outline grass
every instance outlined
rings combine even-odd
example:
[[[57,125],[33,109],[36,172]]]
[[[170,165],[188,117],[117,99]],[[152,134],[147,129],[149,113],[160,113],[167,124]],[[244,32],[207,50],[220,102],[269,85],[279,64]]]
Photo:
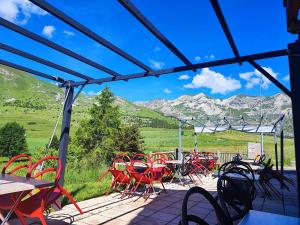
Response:
[[[18,108],[17,110],[10,105],[5,107],[0,107],[0,126],[5,123],[11,121],[16,121],[24,126],[26,130],[28,147],[30,154],[34,155],[38,151],[42,151],[48,142],[54,126],[58,110],[49,111],[46,115],[44,110],[27,110]],[[101,182],[97,182],[97,177],[107,169],[100,164],[98,168],[79,168],[76,170],[67,167],[65,181],[65,186],[75,199],[79,201],[103,195],[107,190],[111,182],[111,176],[105,177]],[[246,152],[248,142],[260,142],[260,135],[256,134],[249,134],[232,131],[228,131],[214,134],[198,134],[198,145],[200,151],[242,152]],[[142,128],[141,132],[145,142],[145,152],[158,151],[175,150],[178,146],[178,129],[148,128]],[[286,138],[284,143],[285,157],[285,165],[289,165],[295,159],[293,139]],[[183,150],[190,151],[194,149],[194,143],[193,130],[189,129],[184,129],[182,138],[183,142]],[[274,159],[274,151],[273,136],[265,136],[264,141],[264,146],[267,157]],[[82,113],[75,108],[72,117],[72,123],[71,136],[73,136],[79,124]],[[12,110],[15,113],[11,114]],[[60,131],[60,126],[58,132]]]

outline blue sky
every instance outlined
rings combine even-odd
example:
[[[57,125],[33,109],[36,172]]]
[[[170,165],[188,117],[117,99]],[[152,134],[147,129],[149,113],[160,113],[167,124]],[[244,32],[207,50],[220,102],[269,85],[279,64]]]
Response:
[[[281,91],[265,79],[248,64],[244,62],[242,66],[236,65],[208,68],[194,72],[175,73],[157,78],[153,77],[131,80],[127,82],[122,81],[101,85],[90,85],[84,89],[85,93],[92,94],[98,93],[105,85],[109,85],[115,94],[132,101],[139,101],[160,98],[173,99],[184,94],[196,94],[202,92],[213,97],[226,98],[236,94],[259,95],[259,88],[262,84],[262,95],[272,95]],[[156,27],[194,63],[233,57],[232,52],[208,0],[178,0],[168,1],[154,0],[150,1],[142,0],[133,0],[133,2]],[[160,69],[183,65],[181,61],[165,47],[115,0],[88,1],[78,0],[47,0],[52,4],[111,42],[154,69]],[[219,2],[241,55],[257,53],[287,48],[287,44],[294,41],[296,37],[286,32],[286,18],[282,0],[255,0],[247,1],[225,0]],[[24,0],[0,0],[0,16],[13,22],[27,29],[81,54],[122,74],[141,72],[141,69],[100,45],[51,15],[46,13]],[[110,76],[100,71],[13,32],[1,26],[0,31],[1,42],[5,43],[73,69],[90,76],[100,78]],[[289,74],[287,57],[256,61],[289,88]],[[64,73],[0,50],[0,58],[68,79],[78,80]]]

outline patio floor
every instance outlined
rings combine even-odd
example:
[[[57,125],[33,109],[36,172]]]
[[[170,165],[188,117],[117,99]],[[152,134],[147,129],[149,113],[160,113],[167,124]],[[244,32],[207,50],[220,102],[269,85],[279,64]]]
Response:
[[[143,198],[136,197],[120,199],[119,193],[114,193],[108,196],[104,196],[80,202],[79,205],[84,212],[84,215],[79,215],[73,205],[67,205],[62,210],[49,214],[47,221],[49,225],[67,224],[94,225],[99,224],[114,225],[137,224],[135,225],[168,224],[177,225],[180,218],[182,201],[186,191],[193,185],[187,185],[183,186],[178,183],[166,184],[167,193],[162,192],[159,196],[152,195],[145,203]],[[292,216],[298,216],[297,205],[296,187],[291,186],[291,193],[283,189],[281,198],[271,200],[263,197],[262,193],[259,192],[253,204],[254,209],[257,210]],[[206,219],[210,224],[216,224],[216,220],[215,215],[210,206],[200,195],[192,195],[189,206],[189,211]],[[209,177],[202,177],[202,182],[197,184],[214,194],[216,194],[216,179]],[[10,222],[11,225],[18,224],[17,219]],[[28,225],[36,220],[28,220]],[[291,178],[296,179],[295,175],[289,175]],[[159,184],[156,185],[158,191]],[[278,191],[280,187],[278,183]]]

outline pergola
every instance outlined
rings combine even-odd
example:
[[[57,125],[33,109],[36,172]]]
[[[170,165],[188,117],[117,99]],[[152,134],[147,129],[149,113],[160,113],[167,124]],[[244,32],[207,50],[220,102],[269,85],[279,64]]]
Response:
[[[240,132],[256,134],[262,134],[260,135],[266,134],[275,136],[274,137],[275,163],[276,167],[276,171],[278,171],[279,164],[278,153],[277,130],[280,134],[280,171],[283,176],[284,160],[284,132],[283,128],[284,124],[284,120],[285,114],[272,123],[268,122],[269,123],[264,123],[264,118],[265,117],[261,116],[259,122],[255,124],[247,122],[243,116],[239,119],[233,119],[233,121],[229,121],[229,119],[225,117],[220,121],[216,123],[205,123],[199,124],[198,122],[194,123],[188,122],[188,124],[192,125],[194,129],[194,146],[196,151],[198,151],[198,142],[197,133],[213,133],[227,131],[231,130]],[[264,154],[262,147],[261,149],[261,155]],[[262,140],[263,142],[263,137]]]
[[[119,55],[125,59],[143,69],[144,72],[122,75],[110,69],[73,51],[40,36],[0,17],[0,25],[53,49],[80,61],[97,69],[110,75],[109,76],[97,79],[93,77],[62,66],[51,61],[18,49],[12,46],[0,43],[0,49],[4,50],[56,69],[80,78],[80,81],[66,80],[61,77],[51,75],[1,59],[0,64],[15,68],[52,81],[58,82],[60,86],[66,89],[66,99],[64,107],[59,149],[59,154],[63,167],[60,183],[63,185],[69,136],[72,109],[72,105],[78,95],[85,85],[90,84],[101,84],[120,80],[127,81],[131,79],[153,76],[160,77],[158,76],[185,71],[195,71],[200,68],[213,67],[231,64],[237,64],[248,63],[260,72],[286,94],[291,97],[294,127],[294,131],[297,178],[298,187],[300,187],[300,118],[295,115],[300,115],[300,93],[297,87],[300,87],[300,77],[298,76],[300,72],[300,42],[299,38],[295,43],[288,44],[287,49],[283,49],[246,55],[241,56],[236,45],[219,4],[217,0],[209,0],[212,6],[235,57],[207,62],[194,64],[174,45],[132,4],[130,0],[117,0],[123,6],[147,29],[171,51],[176,56],[182,61],[184,65],[165,69],[153,70],[142,62],[127,53],[85,26],[72,18],[54,6],[43,0],[28,0],[93,40]],[[256,60],[271,58],[282,56],[287,56],[289,61],[290,79],[291,90],[289,90],[257,63]],[[300,6],[300,0],[284,0],[284,5],[287,11],[287,31],[294,34],[300,34],[300,22],[298,19],[298,13]],[[74,88],[80,87],[80,91],[74,96]],[[298,205],[300,205],[300,194],[298,194]]]

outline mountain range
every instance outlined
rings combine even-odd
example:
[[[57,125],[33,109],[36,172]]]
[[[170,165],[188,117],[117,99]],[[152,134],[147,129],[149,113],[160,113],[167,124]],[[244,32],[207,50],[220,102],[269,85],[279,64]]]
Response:
[[[178,126],[177,122],[173,117],[184,119],[193,118],[200,123],[205,123],[208,121],[220,121],[225,117],[233,119],[243,117],[250,122],[256,123],[260,120],[261,111],[264,116],[266,123],[270,123],[276,120],[280,115],[285,114],[287,119],[287,124],[291,124],[291,103],[289,97],[282,93],[271,96],[258,96],[236,95],[225,99],[213,98],[202,93],[194,95],[183,95],[173,100],[159,99],[141,102],[130,102],[120,97],[116,97],[116,102],[120,107],[124,118],[129,121],[138,121],[144,126],[165,127],[169,128]],[[39,110],[60,109],[64,96],[63,90],[53,84],[38,79],[24,72],[15,69],[0,65],[0,105],[7,106],[14,106]],[[74,105],[74,111],[87,114],[87,111],[95,100],[95,96],[89,96],[85,94],[81,94]]]

